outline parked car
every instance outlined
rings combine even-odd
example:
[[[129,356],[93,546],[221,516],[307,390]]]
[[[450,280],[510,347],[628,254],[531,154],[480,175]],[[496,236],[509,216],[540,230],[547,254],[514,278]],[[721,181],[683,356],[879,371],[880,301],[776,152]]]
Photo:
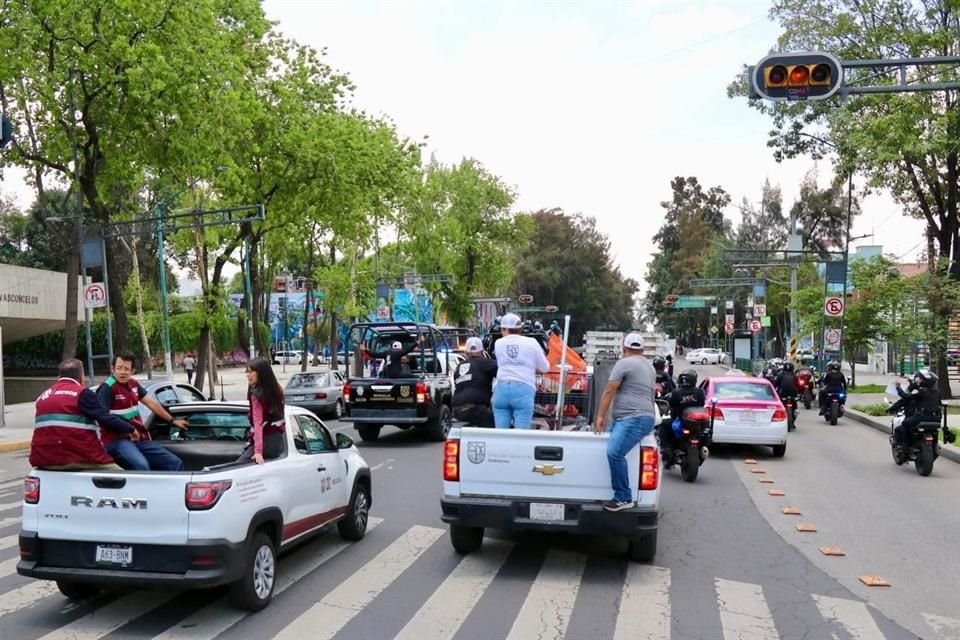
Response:
[[[701,384],[707,400],[707,409],[713,420],[713,443],[718,444],[743,444],[772,446],[774,458],[785,456],[788,428],[787,413],[772,385],[767,379],[759,377],[723,376],[707,379]]]
[[[320,370],[315,372],[298,373],[292,376],[288,382],[285,391],[285,400],[287,404],[302,407],[320,415],[326,415],[338,419],[342,416],[344,407],[342,393],[345,377],[341,371]]]
[[[155,399],[163,406],[168,408],[172,405],[179,404],[212,401],[216,400],[215,394],[208,398],[198,389],[194,386],[186,383],[176,382],[169,379],[152,380],[140,381],[140,384],[147,390],[147,396]],[[139,412],[141,420],[145,423],[152,414],[145,404],[139,403]],[[101,385],[96,385],[92,388],[95,393]]]
[[[816,357],[815,352],[811,349],[799,349],[797,353],[797,363],[805,366],[815,361]]]
[[[708,364],[721,364],[726,360],[727,356],[721,349],[713,348],[702,348],[686,353],[686,360],[691,363]]]
[[[273,357],[273,364],[290,364],[299,365],[302,360],[302,353],[295,351],[277,351]]]
[[[17,569],[20,575],[55,581],[63,596],[82,601],[96,595],[104,585],[127,590],[152,587],[195,588],[229,585],[232,603],[241,608],[256,611],[268,605],[284,567],[277,565],[277,555],[336,524],[342,538],[353,541],[363,539],[372,502],[370,469],[351,439],[343,433],[331,434],[319,419],[302,408],[286,406],[286,454],[262,465],[236,462],[249,427],[247,403],[178,404],[170,409],[175,418],[188,418],[191,429],[182,432],[156,417],[146,425],[152,435],[184,460],[185,471],[157,473],[133,471],[31,471],[24,480],[24,500]]]

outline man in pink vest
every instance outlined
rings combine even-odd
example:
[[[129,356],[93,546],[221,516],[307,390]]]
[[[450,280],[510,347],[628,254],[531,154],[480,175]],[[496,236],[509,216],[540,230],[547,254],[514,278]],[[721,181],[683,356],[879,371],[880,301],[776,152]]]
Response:
[[[133,426],[125,420],[110,414],[101,404],[92,390],[86,388],[82,362],[74,358],[62,361],[58,369],[58,379],[55,384],[40,395],[36,402],[36,416],[29,457],[30,464],[37,468],[53,470],[69,470],[92,469],[97,470],[120,469],[106,451],[99,435],[98,422],[107,430],[120,434],[128,434],[133,431]]]
[[[145,428],[139,413],[139,405],[142,401],[153,413],[177,428],[185,430],[189,426],[185,419],[176,419],[155,399],[147,396],[147,391],[132,377],[134,370],[134,356],[129,353],[120,353],[115,356],[112,375],[103,382],[97,391],[97,396],[101,404],[110,410],[111,414],[130,423],[134,429],[126,435],[106,428],[100,432],[105,448],[121,467],[132,470],[148,470],[179,471],[183,469],[183,463],[178,457],[162,446],[152,441],[149,433]]]

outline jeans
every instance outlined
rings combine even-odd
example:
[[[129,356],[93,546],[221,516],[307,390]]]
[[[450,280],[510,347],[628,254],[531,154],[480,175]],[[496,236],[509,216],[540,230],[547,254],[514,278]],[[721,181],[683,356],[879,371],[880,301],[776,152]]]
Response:
[[[629,502],[633,500],[630,488],[628,468],[625,457],[642,439],[653,431],[655,425],[653,416],[643,415],[615,419],[611,427],[607,450],[607,455],[611,476],[611,482],[614,493],[614,500],[620,502]]]
[[[129,470],[181,471],[184,467],[183,462],[176,456],[157,443],[148,440],[134,441],[124,439],[113,441],[106,446],[107,451],[122,468]]]
[[[187,380],[188,384],[192,384],[192,379],[194,374],[194,370],[192,369],[187,369],[186,372]]]
[[[514,429],[531,429],[534,407],[535,389],[524,383],[513,381],[497,382],[492,399],[492,405],[494,420],[496,428],[509,428],[512,417]]]

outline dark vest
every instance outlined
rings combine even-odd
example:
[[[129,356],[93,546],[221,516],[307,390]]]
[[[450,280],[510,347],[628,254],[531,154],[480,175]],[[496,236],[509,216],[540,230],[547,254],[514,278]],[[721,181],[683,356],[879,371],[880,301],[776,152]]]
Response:
[[[127,384],[121,384],[111,375],[102,384],[111,388],[112,404],[109,408],[111,413],[131,423],[139,434],[141,440],[151,440],[150,436],[143,423],[139,411],[140,400],[137,389],[139,385],[132,377]],[[116,440],[129,439],[129,434],[101,428],[101,437],[105,445]]]

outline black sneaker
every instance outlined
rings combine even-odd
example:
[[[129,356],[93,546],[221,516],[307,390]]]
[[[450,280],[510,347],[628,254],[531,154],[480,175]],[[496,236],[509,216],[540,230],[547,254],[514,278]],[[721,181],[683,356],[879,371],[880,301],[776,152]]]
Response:
[[[608,511],[615,512],[630,509],[635,507],[635,502],[631,501],[621,501],[611,500],[604,503],[603,508]]]

